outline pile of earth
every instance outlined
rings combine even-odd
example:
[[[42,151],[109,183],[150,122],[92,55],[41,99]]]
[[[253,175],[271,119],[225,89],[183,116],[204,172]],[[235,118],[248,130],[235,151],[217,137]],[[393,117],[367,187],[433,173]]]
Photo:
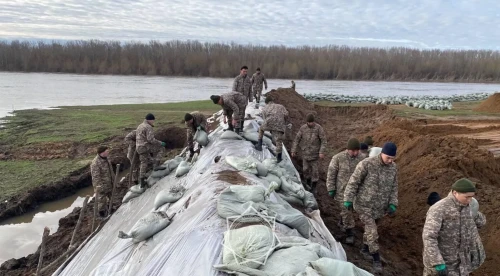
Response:
[[[500,113],[500,93],[495,93],[489,97],[473,110],[477,111],[492,113]]]

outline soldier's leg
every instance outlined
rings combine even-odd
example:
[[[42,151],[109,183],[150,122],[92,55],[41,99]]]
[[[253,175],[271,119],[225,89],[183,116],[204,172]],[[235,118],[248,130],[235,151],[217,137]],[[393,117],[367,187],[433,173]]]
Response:
[[[347,210],[343,204],[343,201],[338,201],[341,212],[341,216],[343,228],[346,230],[347,229],[353,229],[355,226],[355,221],[353,211],[351,211]]]
[[[279,131],[272,131],[272,135],[274,140],[275,140],[276,150],[277,157],[277,161],[279,164],[282,160],[282,155],[283,139],[284,133]]]
[[[134,154],[134,162],[133,166],[134,168],[132,172],[132,181],[137,184],[139,179],[139,174],[140,162],[139,158],[140,158],[138,153],[136,151]]]
[[[148,170],[148,165],[149,167],[152,162],[151,157],[151,156],[149,151],[144,152],[139,154],[140,164],[140,179],[142,179],[146,178],[146,174]]]
[[[303,167],[302,168],[303,176],[306,182],[304,188],[309,191],[310,189],[311,181],[310,166],[309,161],[304,158],[302,160]]]
[[[232,111],[228,111],[226,117],[227,115],[228,130],[233,131],[234,131],[234,126],[232,122],[233,114],[233,112]]]
[[[367,245],[369,249],[370,254],[373,254],[378,252],[379,250],[378,237],[377,225],[374,219],[369,215],[362,213],[359,215],[361,221],[364,225],[364,228],[363,243]]]
[[[262,92],[262,88],[256,88],[254,89],[257,103],[260,103],[261,94]]]
[[[313,194],[316,194],[317,190],[316,191],[317,183],[319,180],[319,161],[320,160],[316,159],[312,161],[310,161],[311,173],[311,187]]]

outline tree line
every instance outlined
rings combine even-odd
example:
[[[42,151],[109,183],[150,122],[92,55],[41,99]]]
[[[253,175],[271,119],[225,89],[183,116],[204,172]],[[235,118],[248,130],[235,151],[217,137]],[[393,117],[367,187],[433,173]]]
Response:
[[[0,70],[18,72],[57,72],[87,74],[104,74],[225,77],[235,77],[242,65],[247,65],[252,73],[259,66],[268,78],[359,80],[450,81],[477,82],[500,82],[500,52],[489,50],[423,50],[399,47],[393,48],[365,48],[332,45],[323,47],[303,46],[299,47],[250,45],[215,43],[203,43],[196,41],[172,41],[164,42],[152,41],[148,43],[89,40],[87,41],[71,41],[63,43],[27,42],[14,41],[10,42],[0,42]]]

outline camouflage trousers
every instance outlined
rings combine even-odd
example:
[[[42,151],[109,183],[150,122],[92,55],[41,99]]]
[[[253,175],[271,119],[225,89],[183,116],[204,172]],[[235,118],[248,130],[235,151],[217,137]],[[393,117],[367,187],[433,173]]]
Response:
[[[344,230],[349,229],[353,229],[355,226],[355,221],[353,211],[347,210],[344,205],[343,202],[344,201],[338,201],[339,207],[341,211],[340,212],[342,223]]]
[[[127,156],[131,164],[131,168],[133,168],[133,171],[129,172],[132,174],[132,181],[138,181],[139,179],[139,165],[140,167],[139,154],[134,150],[133,154],[128,154]]]
[[[256,100],[258,104],[260,101],[261,96],[263,88],[261,87],[253,87],[253,96]]]
[[[377,228],[377,221],[374,219],[369,215],[363,212],[360,212],[359,217],[361,221],[364,225],[364,229],[363,242],[364,244],[368,245],[370,253],[372,254],[378,252],[379,250],[378,237],[379,239]]]
[[[276,153],[280,153],[282,152],[283,142],[284,133],[279,131],[272,130],[270,131],[273,138],[273,140],[276,146]],[[260,127],[259,130],[259,139],[262,139],[266,130],[262,127]]]
[[[153,158],[153,152],[146,147],[137,147],[137,152],[139,156],[140,163],[139,174],[140,178],[145,178],[147,172],[157,166],[158,166],[159,161],[157,157]]]
[[[97,201],[95,201],[98,205],[98,210],[99,212],[106,211],[108,207],[109,201],[112,192],[110,187],[101,187],[99,193],[99,197],[98,195]],[[94,186],[94,191],[96,195],[96,189]]]
[[[302,170],[305,179],[311,179],[312,182],[316,182],[319,181],[319,168],[318,159],[312,160],[307,160],[303,158],[302,160],[303,162]]]
[[[424,267],[423,276],[437,276],[438,274],[435,268],[432,268]],[[446,275],[451,276],[465,276],[462,274],[460,274],[460,269],[450,269],[447,265],[448,274]]]
[[[237,122],[235,126],[232,127],[244,129],[243,128],[243,127],[245,116],[246,104],[244,107],[240,106],[239,105],[240,111],[240,115],[239,113],[240,120],[237,120]],[[231,110],[226,110],[226,114],[228,123],[230,125],[232,125],[233,111]]]

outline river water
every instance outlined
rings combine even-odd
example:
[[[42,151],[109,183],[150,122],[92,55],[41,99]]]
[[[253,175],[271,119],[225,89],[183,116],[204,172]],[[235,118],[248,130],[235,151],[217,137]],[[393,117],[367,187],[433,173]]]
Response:
[[[229,92],[232,85],[232,79],[228,78],[149,77],[145,76],[78,75],[74,74],[20,73],[0,73],[0,119],[14,110],[77,105],[97,105],[120,104],[174,102],[209,99],[209,95]],[[393,82],[310,80],[296,80],[296,90],[301,94],[317,93],[388,96],[403,95],[413,96],[424,95],[445,95],[500,91],[500,84],[452,83]],[[268,79],[269,88],[290,87],[290,80],[278,79]]]

